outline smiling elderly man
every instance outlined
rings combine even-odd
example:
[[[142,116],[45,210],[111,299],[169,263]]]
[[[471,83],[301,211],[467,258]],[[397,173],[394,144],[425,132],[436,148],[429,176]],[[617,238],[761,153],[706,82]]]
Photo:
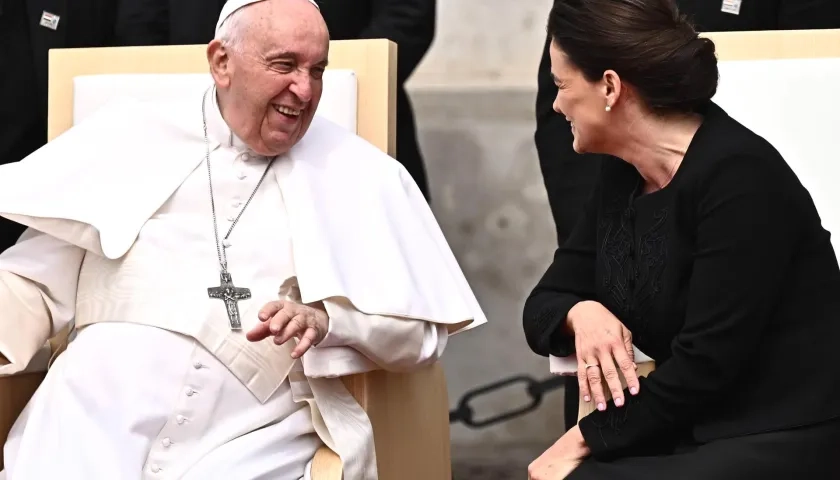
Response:
[[[236,478],[304,479],[315,450],[325,443],[342,456],[346,478],[356,480],[377,478],[370,421],[337,377],[377,369],[404,371],[429,364],[440,357],[449,335],[486,322],[419,189],[400,164],[361,139],[316,116],[329,49],[329,34],[316,6],[308,0],[233,0],[226,5],[207,53],[213,84],[175,105],[118,101],[16,164],[0,167],[0,213],[30,227],[18,243],[0,257],[0,352],[5,358],[2,376],[23,370],[48,337],[75,319],[77,336],[53,365],[41,387],[15,425],[5,446],[6,479]]]

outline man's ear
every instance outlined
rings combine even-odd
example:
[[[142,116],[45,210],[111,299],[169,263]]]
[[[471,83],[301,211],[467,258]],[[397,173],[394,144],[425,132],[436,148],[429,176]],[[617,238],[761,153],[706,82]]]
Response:
[[[215,82],[218,87],[223,88],[227,87],[230,82],[230,56],[227,49],[218,39],[214,39],[209,44],[207,50],[207,58],[210,72],[213,77]]]

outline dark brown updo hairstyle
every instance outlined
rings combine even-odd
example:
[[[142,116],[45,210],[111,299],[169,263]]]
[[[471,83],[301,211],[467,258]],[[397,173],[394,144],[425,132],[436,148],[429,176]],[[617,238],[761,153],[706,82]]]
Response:
[[[673,112],[686,113],[695,111],[708,103],[716,92],[719,77],[714,43],[709,39],[699,37],[691,24],[679,12],[673,0],[556,0],[550,14],[547,27],[548,34],[559,48],[590,82],[600,80],[606,70],[614,70],[623,81],[631,84],[651,110],[662,113]]]

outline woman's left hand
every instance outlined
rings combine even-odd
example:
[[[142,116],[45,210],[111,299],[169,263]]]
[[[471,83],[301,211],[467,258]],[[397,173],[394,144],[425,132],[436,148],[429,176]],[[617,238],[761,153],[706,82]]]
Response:
[[[529,465],[528,472],[528,480],[562,480],[572,473],[589,454],[589,450],[577,425],[565,434],[538,458]]]

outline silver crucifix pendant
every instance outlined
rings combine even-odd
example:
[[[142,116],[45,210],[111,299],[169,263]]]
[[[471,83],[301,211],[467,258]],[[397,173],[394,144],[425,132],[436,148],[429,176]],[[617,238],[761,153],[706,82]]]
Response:
[[[246,288],[239,288],[234,285],[230,274],[226,271],[222,271],[220,275],[220,287],[208,287],[208,294],[210,298],[220,299],[224,301],[232,330],[241,330],[242,326],[238,306],[238,301],[251,298],[251,291]]]

